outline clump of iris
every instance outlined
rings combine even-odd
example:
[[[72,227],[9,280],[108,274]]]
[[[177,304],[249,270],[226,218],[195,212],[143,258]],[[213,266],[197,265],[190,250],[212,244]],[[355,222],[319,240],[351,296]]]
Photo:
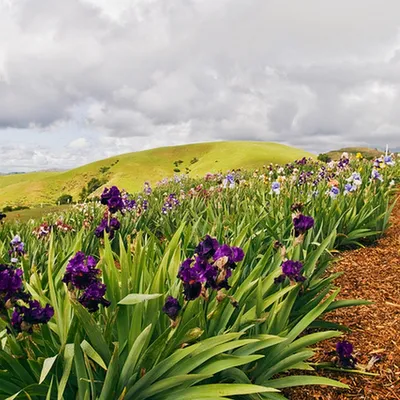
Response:
[[[225,190],[225,188],[229,188],[231,189],[235,188],[235,177],[234,173],[228,173],[224,178],[222,181],[222,186]]]
[[[23,284],[22,280],[23,272],[21,269],[17,268],[13,265],[0,264],[0,315],[5,315],[7,309],[11,307],[20,298],[23,291]]]
[[[11,240],[10,245],[9,255],[12,263],[17,263],[18,261],[18,257],[24,256],[25,252],[25,245],[22,241],[19,235],[15,235],[13,239]]]
[[[43,308],[37,300],[31,300],[27,302],[27,306],[18,304],[16,305],[12,314],[11,321],[12,327],[18,332],[22,332],[22,331],[30,333],[33,331],[33,326],[35,325],[48,323],[54,314],[54,309],[48,303]]]
[[[19,257],[25,254],[24,244],[19,236],[17,235],[11,240],[9,253],[11,260],[11,265],[0,264],[0,315],[7,320],[7,310],[14,308],[11,319],[11,326],[17,332],[26,332],[31,333],[34,325],[47,323],[55,313],[53,309],[48,303],[43,309],[38,301],[31,301],[31,295],[24,290],[23,281],[23,273],[22,269],[16,267]]]
[[[302,282],[306,280],[306,279],[302,274],[303,264],[299,261],[290,260],[286,260],[282,263],[281,268],[282,272],[281,275],[276,278],[275,279],[275,283],[280,283],[284,282],[287,278],[291,281],[298,282]]]
[[[170,212],[180,205],[180,202],[175,193],[172,193],[165,197],[163,206],[162,207],[162,213],[164,214],[168,214],[166,213]]]
[[[146,181],[144,184],[144,188],[143,191],[147,196],[151,195],[152,191],[152,189],[149,182]]]
[[[362,180],[361,175],[357,172],[353,172],[351,176],[345,180],[349,183],[350,183],[357,188],[357,187],[361,186],[362,182]]]
[[[225,244],[221,244],[214,238],[207,235],[201,243],[196,247],[194,257],[186,259],[181,265],[178,274],[178,278],[183,282],[183,294],[186,301],[194,300],[202,295],[206,298],[208,289],[218,291],[224,289],[228,290],[230,287],[228,280],[236,266],[236,263],[242,261],[244,257],[244,253],[242,249],[238,247],[231,247]]]
[[[106,232],[111,240],[115,235],[115,231],[120,230],[120,223],[117,218],[112,215],[119,211],[123,213],[125,209],[127,204],[128,198],[125,197],[125,202],[120,190],[115,186],[110,187],[112,188],[105,188],[101,196],[101,204],[106,205],[108,209],[100,223],[95,230],[95,235],[99,238],[103,238]]]
[[[79,302],[91,312],[98,311],[100,305],[107,307],[111,304],[109,301],[104,298],[106,291],[106,285],[100,281],[101,271],[96,268],[97,262],[95,258],[91,256],[86,256],[83,252],[79,251],[70,260],[68,264],[62,281],[67,284],[69,290],[76,294]]]

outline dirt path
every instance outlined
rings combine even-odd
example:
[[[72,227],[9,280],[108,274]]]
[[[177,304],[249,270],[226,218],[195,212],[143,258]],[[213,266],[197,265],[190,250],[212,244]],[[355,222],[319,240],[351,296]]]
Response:
[[[381,361],[375,364],[371,371],[380,375],[376,377],[369,377],[360,375],[322,371],[318,375],[334,378],[350,385],[350,390],[344,390],[332,388],[311,387],[295,388],[286,392],[289,400],[310,400],[314,399],[323,400],[362,399],[371,400],[381,399],[400,400],[400,199],[391,218],[391,226],[384,237],[378,241],[375,246],[346,252],[341,255],[340,259],[332,268],[332,272],[345,272],[336,282],[337,286],[341,287],[339,298],[344,299],[359,298],[373,301],[373,305],[341,309],[327,315],[326,319],[346,326],[352,329],[350,333],[345,334],[344,338],[353,344],[355,356],[360,363],[367,364],[374,354],[378,354],[382,357]],[[335,349],[336,340],[322,343],[315,357],[316,361],[331,361],[329,353]]]

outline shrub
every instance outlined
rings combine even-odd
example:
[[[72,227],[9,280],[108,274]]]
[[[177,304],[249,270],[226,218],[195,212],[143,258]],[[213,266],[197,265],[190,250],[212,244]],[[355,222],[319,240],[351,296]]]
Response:
[[[68,194],[63,194],[57,199],[56,204],[64,205],[65,204],[71,204],[73,200],[73,199],[72,195]]]
[[[331,158],[327,155],[329,154],[321,153],[323,154],[319,154],[317,158],[320,161],[325,162],[327,163],[331,161]]]

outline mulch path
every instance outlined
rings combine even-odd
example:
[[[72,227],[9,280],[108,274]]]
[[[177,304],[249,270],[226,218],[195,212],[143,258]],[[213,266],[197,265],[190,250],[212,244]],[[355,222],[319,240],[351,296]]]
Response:
[[[391,217],[391,226],[386,233],[374,246],[343,252],[338,261],[331,268],[332,272],[345,272],[335,282],[341,289],[338,299],[367,299],[373,301],[372,305],[347,308],[336,310],[326,315],[324,319],[350,327],[351,332],[345,333],[342,340],[347,340],[354,345],[354,354],[360,364],[367,364],[373,355],[377,354],[381,356],[381,360],[374,365],[370,371],[379,375],[374,377],[343,372],[319,371],[318,375],[333,378],[349,385],[350,389],[346,390],[329,387],[308,386],[293,388],[285,391],[285,395],[291,400],[326,400],[359,399],[374,400],[381,399],[400,400],[400,201],[398,201]],[[316,352],[315,361],[330,361],[336,344],[336,340],[322,342]]]

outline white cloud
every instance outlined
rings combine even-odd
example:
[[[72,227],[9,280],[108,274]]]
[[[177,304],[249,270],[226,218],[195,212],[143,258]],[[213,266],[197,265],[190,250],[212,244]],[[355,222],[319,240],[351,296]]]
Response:
[[[60,163],[59,154],[80,153],[64,161],[68,167],[106,155],[164,145],[223,139],[275,140],[317,151],[354,144],[399,146],[400,118],[399,114],[400,62],[400,3],[396,0],[362,0],[327,2],[316,0],[293,1],[287,0],[115,0],[70,0],[63,2],[48,0],[37,2],[15,0],[11,2],[0,1],[0,136],[12,128],[22,130],[35,139],[23,145],[7,135],[13,158],[2,159],[10,166],[24,163],[34,169]],[[35,153],[35,143],[44,131],[71,135],[69,142],[61,144],[56,140],[41,143],[54,157],[44,157]],[[90,142],[91,152],[84,151]]]
[[[69,147],[73,149],[83,149],[88,147],[89,145],[89,143],[86,138],[82,137],[77,139],[76,139],[69,143]]]

